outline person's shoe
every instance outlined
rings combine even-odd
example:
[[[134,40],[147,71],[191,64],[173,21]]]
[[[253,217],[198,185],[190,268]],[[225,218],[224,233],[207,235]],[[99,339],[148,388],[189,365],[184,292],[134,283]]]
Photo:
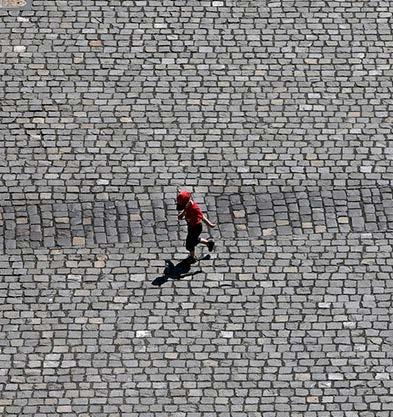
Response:
[[[208,247],[209,252],[211,252],[213,250],[214,246],[215,245],[214,240],[209,240],[207,245]]]

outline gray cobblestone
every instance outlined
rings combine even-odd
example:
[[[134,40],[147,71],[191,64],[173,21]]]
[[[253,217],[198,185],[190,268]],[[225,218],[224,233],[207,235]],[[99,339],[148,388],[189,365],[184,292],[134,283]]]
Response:
[[[287,238],[265,241],[261,247],[250,241],[246,243],[255,249],[244,253],[243,261],[246,265],[256,250],[260,256],[258,262],[240,277],[235,272],[238,268],[236,259],[227,261],[228,276],[233,275],[232,286],[220,288],[219,282],[206,286],[203,297],[193,292],[216,273],[216,260],[203,266],[204,275],[193,277],[191,286],[178,285],[171,288],[167,294],[182,290],[183,297],[169,304],[164,294],[159,298],[154,297],[145,280],[136,282],[120,273],[120,268],[136,272],[142,259],[162,259],[163,254],[144,255],[126,245],[108,248],[106,265],[101,269],[113,275],[116,289],[112,290],[104,280],[90,283],[87,272],[102,257],[100,248],[88,249],[81,255],[75,247],[61,251],[42,249],[29,255],[2,255],[1,266],[9,269],[8,277],[12,278],[13,270],[25,264],[24,279],[15,286],[19,299],[7,297],[8,306],[30,305],[30,319],[20,317],[18,310],[10,311],[4,318],[15,320],[11,330],[3,325],[2,331],[10,335],[3,338],[15,352],[4,350],[3,357],[23,352],[30,356],[29,367],[34,368],[33,361],[45,360],[42,374],[37,374],[36,383],[44,383],[50,369],[61,369],[57,379],[61,388],[65,382],[61,377],[84,363],[110,370],[112,365],[119,369],[114,382],[124,373],[135,375],[135,383],[146,384],[149,379],[137,377],[152,368],[165,375],[177,371],[198,369],[202,366],[212,370],[217,368],[213,384],[203,391],[201,401],[214,395],[228,403],[230,389],[244,387],[244,394],[236,397],[236,403],[247,411],[252,404],[258,404],[257,411],[266,410],[266,404],[244,402],[245,398],[260,398],[261,389],[277,390],[270,403],[270,409],[277,413],[285,409],[292,410],[295,405],[320,404],[322,409],[333,402],[325,399],[330,395],[337,397],[347,382],[355,380],[352,404],[359,404],[365,383],[389,379],[391,332],[383,333],[376,327],[367,334],[360,331],[372,316],[379,317],[378,322],[388,329],[391,322],[388,315],[383,319],[385,296],[380,290],[388,283],[389,276],[369,277],[367,281],[370,294],[353,294],[350,303],[332,297],[331,291],[338,282],[344,294],[354,286],[350,273],[338,273],[347,265],[352,265],[354,277],[361,276],[362,263],[353,264],[354,259],[363,259],[362,246],[347,246],[349,241],[368,244],[370,259],[389,262],[393,239],[391,234],[382,233],[374,238],[354,234],[336,239],[332,234]],[[287,398],[292,381],[304,381],[304,394],[291,395],[291,404],[278,402],[277,398]],[[155,329],[148,326],[147,315],[139,315],[134,303],[146,307],[155,305],[156,312],[149,316],[149,321],[161,324]],[[48,284],[47,290],[39,289],[43,268],[60,272]],[[188,390],[174,384],[170,391],[177,405]],[[18,383],[19,370],[25,360],[21,358],[20,366],[14,369],[3,367],[14,383]],[[378,398],[386,393],[377,385],[369,387],[368,397],[372,402],[372,392]],[[58,321],[64,314],[74,318],[63,331]],[[284,365],[285,358],[292,358],[301,373],[293,373],[293,366]],[[281,287],[266,285],[285,280],[285,274],[296,274]],[[65,280],[60,276],[77,270],[82,273],[74,279]],[[320,391],[312,391],[307,381],[320,381]],[[331,254],[347,254],[338,267]],[[106,393],[117,389],[123,405],[125,390],[108,386]],[[278,245],[292,255],[283,258],[275,249]],[[309,280],[307,287],[300,286],[297,273]],[[213,314],[215,326],[208,329],[205,319]],[[316,239],[319,243],[320,257],[312,257]],[[247,388],[247,375],[252,376],[257,385]],[[159,262],[147,279],[149,280],[160,272]],[[195,379],[195,389],[203,390],[203,380]],[[59,403],[52,411],[65,410],[69,405]],[[113,343],[119,347],[120,355],[109,348]],[[172,308],[176,309],[179,302],[181,306],[177,314],[171,315]],[[331,281],[323,271],[328,271],[336,277]],[[82,310],[85,297],[91,308]],[[181,349],[187,346],[201,347],[190,351]],[[154,404],[142,401],[147,410]],[[163,351],[155,350],[164,344],[168,347]],[[15,344],[12,340],[35,342]],[[267,328],[260,327],[265,316]],[[137,411],[142,403],[133,401]],[[369,310],[360,310],[366,301]],[[115,308],[116,304],[124,305],[125,310]],[[206,348],[206,356],[196,356]],[[61,289],[64,282],[71,292]],[[302,310],[303,320],[295,319]],[[313,352],[319,352],[317,365]],[[279,369],[281,385],[276,384]],[[84,347],[94,347],[93,351],[85,351]],[[204,365],[198,361],[210,358]],[[38,333],[43,328],[48,336]],[[337,357],[337,349],[345,356]],[[355,360],[357,351],[363,355]],[[228,375],[235,378],[229,384]],[[6,404],[7,412],[14,409]],[[23,282],[31,282],[25,289]],[[39,352],[47,352],[42,359]],[[266,284],[256,286],[257,281]],[[219,349],[210,351],[209,346]]]
[[[9,416],[186,417],[389,417],[393,405],[391,388],[393,336],[391,310],[393,222],[391,117],[392,81],[392,7],[389,2],[365,1],[167,1],[28,1],[0,0],[0,414]],[[211,259],[192,267],[195,275],[151,285],[162,274],[166,258],[176,262],[184,257],[185,226],[178,224],[174,201],[177,186],[187,187],[218,227],[211,232],[217,243]]]

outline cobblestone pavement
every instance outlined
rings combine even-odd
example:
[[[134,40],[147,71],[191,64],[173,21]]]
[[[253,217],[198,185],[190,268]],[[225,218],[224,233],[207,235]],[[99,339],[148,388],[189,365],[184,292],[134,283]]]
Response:
[[[168,0],[160,1],[140,0],[0,0],[0,415],[10,417],[216,417],[389,417],[393,415],[393,323],[392,319],[393,269],[393,60],[393,6],[390,1],[274,0]],[[177,186],[186,186],[218,227],[211,232],[218,242],[212,258],[195,266],[186,277],[153,285],[162,275],[166,258],[176,262],[184,258],[185,225],[177,222],[174,200]]]

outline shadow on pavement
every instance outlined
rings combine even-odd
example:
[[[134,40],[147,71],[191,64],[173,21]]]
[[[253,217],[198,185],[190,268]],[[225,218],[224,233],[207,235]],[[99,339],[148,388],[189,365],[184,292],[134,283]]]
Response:
[[[202,270],[200,269],[194,272],[189,273],[192,265],[187,258],[174,265],[171,260],[165,260],[165,267],[164,272],[162,276],[155,278],[151,285],[160,286],[167,282],[169,279],[178,280],[184,277],[188,276],[192,276],[202,272]],[[205,255],[201,260],[205,260],[210,259],[210,255]]]

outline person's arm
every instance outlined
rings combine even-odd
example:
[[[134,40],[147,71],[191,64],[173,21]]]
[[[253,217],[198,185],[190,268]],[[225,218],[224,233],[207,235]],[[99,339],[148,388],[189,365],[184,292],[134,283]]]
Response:
[[[210,222],[208,218],[204,215],[203,216],[202,221],[210,227],[213,228],[217,227],[216,226],[216,224]]]
[[[192,203],[189,201],[186,206],[178,215],[178,219],[180,220],[184,218],[186,210],[189,206]]]

